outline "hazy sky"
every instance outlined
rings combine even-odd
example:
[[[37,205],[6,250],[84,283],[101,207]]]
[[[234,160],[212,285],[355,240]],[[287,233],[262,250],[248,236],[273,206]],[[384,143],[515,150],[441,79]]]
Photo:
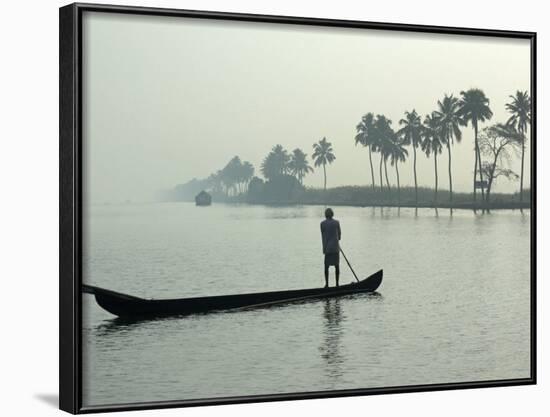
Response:
[[[384,31],[250,23],[98,13],[86,13],[84,17],[84,129],[86,194],[93,203],[152,200],[157,190],[169,188],[195,177],[202,178],[221,168],[235,155],[252,162],[258,176],[260,164],[273,145],[280,143],[290,151],[298,146],[311,156],[313,143],[325,136],[333,145],[337,161],[327,168],[328,186],[371,183],[367,149],[354,145],[355,127],[364,113],[371,112],[388,116],[396,129],[404,111],[414,109],[422,115],[430,113],[446,92],[459,95],[460,91],[473,87],[482,88],[489,98],[494,115],[492,122],[504,122],[509,118],[504,106],[516,90],[530,90],[530,41],[480,37],[418,34]],[[473,130],[469,127],[463,129],[463,141],[453,147],[453,186],[456,191],[470,191],[473,174]],[[433,160],[418,154],[418,180],[421,185],[433,186]],[[439,158],[440,187],[448,188],[446,150]],[[412,163],[400,165],[401,185],[413,184]],[[306,177],[305,185],[323,187],[322,169]],[[495,185],[495,191],[513,192],[520,186],[503,179]],[[527,154],[525,185],[529,186],[529,163]],[[519,173],[519,158],[511,166]],[[393,167],[389,172],[391,181],[396,182]]]

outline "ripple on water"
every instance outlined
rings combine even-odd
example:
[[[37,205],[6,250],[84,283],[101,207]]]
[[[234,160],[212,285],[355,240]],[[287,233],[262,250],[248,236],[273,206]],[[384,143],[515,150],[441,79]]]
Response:
[[[530,240],[528,212],[496,211],[486,216],[456,209],[451,217],[445,210],[415,209],[368,208],[339,207],[335,210],[342,224],[343,246],[355,269],[364,275],[384,267],[385,278],[378,295],[357,295],[338,299],[295,303],[273,308],[132,322],[113,318],[85,295],[83,307],[84,401],[86,405],[360,388],[529,377],[530,362],[529,325]],[[207,211],[182,203],[94,207],[85,226],[88,236],[84,244],[84,282],[149,298],[171,298],[312,287],[323,285],[319,222],[323,207],[210,206]],[[345,283],[355,280],[343,263],[341,281]]]

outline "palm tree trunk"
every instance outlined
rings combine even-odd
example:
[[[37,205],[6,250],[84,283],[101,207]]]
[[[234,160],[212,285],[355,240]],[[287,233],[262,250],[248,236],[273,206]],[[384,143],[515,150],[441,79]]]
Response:
[[[414,157],[413,162],[414,172],[415,192],[415,206],[418,206],[418,191],[417,180],[416,161],[416,148],[413,142],[413,151]]]
[[[372,152],[370,144],[368,147],[369,149],[369,158],[370,166],[372,181],[372,188],[374,192],[375,186],[375,182],[373,165],[372,158]]]
[[[489,204],[490,202],[490,194],[493,181],[494,177],[494,173],[495,171],[499,152],[496,152],[494,159],[493,164],[491,168],[490,175],[488,179],[488,184],[486,196],[486,203]]]
[[[453,199],[452,182],[452,177],[451,158],[450,138],[449,137],[447,141],[448,155],[448,166],[449,182],[450,200],[451,204]]]
[[[483,182],[482,161],[481,156],[479,149],[478,150],[478,158],[477,156],[479,166],[478,171],[479,169],[479,174],[480,182],[483,183]],[[485,200],[485,190],[482,185],[481,190],[482,198],[482,202],[486,201]]]
[[[438,177],[437,158],[437,152],[434,152],[434,160],[435,178],[435,184],[434,199],[434,203],[437,203],[438,182]]]
[[[326,164],[323,164],[324,178],[324,190],[326,194],[326,186],[327,182],[326,173]]]
[[[476,159],[478,160],[479,168],[479,175],[480,181],[482,184],[483,180],[482,164],[478,138],[478,131],[477,122],[475,125],[475,135],[476,155],[477,153]],[[485,192],[483,187],[481,187],[482,199],[482,203],[485,199]]]
[[[490,203],[490,195],[492,183],[492,178],[489,178],[488,181],[488,185],[486,194],[485,199],[486,197],[485,201],[487,205]]]
[[[400,180],[398,167],[398,163],[397,160],[395,165],[396,169],[396,175],[397,181],[398,199],[398,205],[400,205]]]
[[[385,175],[388,191],[388,193],[391,193],[391,188],[388,177],[387,168],[387,161],[388,160],[384,159],[384,165]]]
[[[383,187],[382,170],[383,156],[381,152],[379,168],[380,186],[380,191],[383,192]]]
[[[473,197],[474,203],[476,202],[477,198],[477,190],[476,186],[477,176],[478,162],[477,143],[477,139],[475,136],[475,145],[474,150],[475,158],[474,171],[473,190]]]
[[[525,145],[525,136],[523,131],[522,134],[522,151],[521,166],[520,185],[520,203],[522,203],[523,199],[523,187],[524,169],[524,165]]]

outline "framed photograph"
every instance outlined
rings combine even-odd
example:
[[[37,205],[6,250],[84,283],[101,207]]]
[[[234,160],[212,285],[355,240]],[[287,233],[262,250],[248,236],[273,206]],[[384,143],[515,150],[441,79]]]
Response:
[[[87,4],[73,4],[60,8],[60,409],[73,413],[141,409],[531,384],[536,382],[536,247],[536,33]]]

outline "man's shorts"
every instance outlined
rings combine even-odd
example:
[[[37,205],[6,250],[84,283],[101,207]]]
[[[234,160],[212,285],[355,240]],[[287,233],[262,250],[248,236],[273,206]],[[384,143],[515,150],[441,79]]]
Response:
[[[336,253],[326,253],[325,256],[324,262],[325,266],[329,266],[333,265],[335,266],[339,265],[339,254],[338,252]]]

